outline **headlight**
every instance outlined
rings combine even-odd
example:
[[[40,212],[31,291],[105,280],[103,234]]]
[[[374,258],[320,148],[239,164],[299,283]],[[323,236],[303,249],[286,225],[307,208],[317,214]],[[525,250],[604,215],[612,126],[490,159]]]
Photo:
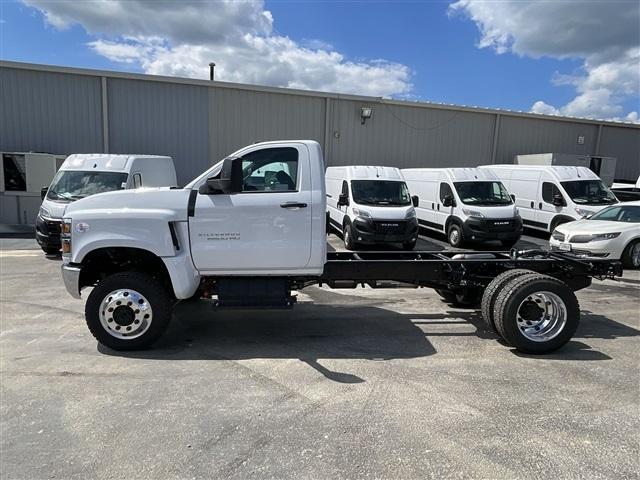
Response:
[[[71,254],[71,234],[72,222],[70,218],[63,218],[61,225],[61,240],[62,254],[66,256]]]
[[[612,232],[614,233],[593,234],[591,237],[591,241],[598,241],[614,239],[620,236],[622,232]]]
[[[554,239],[562,242],[565,241],[565,234],[561,233],[556,228],[552,233],[552,238]]]
[[[41,206],[39,209],[39,215],[42,217],[50,217],[49,211],[45,208]]]
[[[411,219],[416,218],[416,212],[414,208],[412,206],[411,208],[407,210],[406,214],[405,219]]]
[[[355,208],[352,208],[352,211],[354,215],[359,216],[365,218],[372,218],[370,213],[364,210],[359,209]]]
[[[595,212],[588,210],[580,208],[575,208],[575,212],[582,217],[586,217],[590,215],[593,215]]]
[[[484,218],[484,214],[479,211],[463,208],[462,210],[464,214],[470,217]]]

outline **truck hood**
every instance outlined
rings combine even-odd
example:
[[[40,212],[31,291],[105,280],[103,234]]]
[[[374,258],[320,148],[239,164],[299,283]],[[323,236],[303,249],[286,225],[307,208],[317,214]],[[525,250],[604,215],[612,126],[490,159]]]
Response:
[[[169,221],[187,221],[188,200],[191,190],[187,189],[172,189],[168,187],[159,187],[157,188],[145,188],[107,192],[94,195],[76,201],[67,205],[64,215],[74,218],[82,217],[87,218],[94,216],[102,217],[106,216],[138,218],[143,217],[162,217]]]
[[[498,219],[513,218],[515,215],[515,209],[513,204],[507,205],[500,205],[502,206],[494,205],[489,206],[487,205],[470,205],[459,202],[458,204],[461,209],[466,210],[474,211],[482,213],[485,218],[494,219]]]

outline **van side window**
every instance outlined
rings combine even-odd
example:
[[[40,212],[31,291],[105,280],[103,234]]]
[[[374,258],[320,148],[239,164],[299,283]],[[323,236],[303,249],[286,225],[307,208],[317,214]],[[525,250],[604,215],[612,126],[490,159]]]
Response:
[[[257,191],[268,192],[297,191],[298,154],[298,150],[291,147],[285,148],[276,148],[264,149],[249,153],[243,157],[242,161],[243,181],[242,192],[253,192]]]
[[[349,193],[348,184],[346,180],[344,180],[342,186],[342,190],[341,194],[344,195],[346,195],[347,199],[349,197]]]
[[[542,189],[542,197],[545,202],[552,204],[554,196],[558,195],[562,196],[561,192],[555,184],[548,182],[543,182]]]
[[[133,176],[133,187],[134,189],[142,187],[142,181],[141,174],[139,173],[134,173]]]
[[[444,182],[440,184],[440,195],[439,193],[440,202],[443,202],[445,197],[448,196],[454,197],[452,190],[449,184]]]

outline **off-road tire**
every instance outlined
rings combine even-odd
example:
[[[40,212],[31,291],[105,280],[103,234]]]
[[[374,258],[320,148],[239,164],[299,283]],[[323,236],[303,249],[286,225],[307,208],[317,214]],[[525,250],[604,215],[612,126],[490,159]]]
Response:
[[[495,306],[495,326],[502,338],[510,345],[520,352],[532,354],[543,354],[552,352],[562,347],[572,338],[578,327],[580,318],[580,311],[578,301],[570,287],[558,279],[545,275],[534,273],[516,277],[507,282],[497,295]],[[566,309],[567,318],[563,328],[556,336],[546,341],[533,341],[525,337],[519,329],[516,321],[519,305],[531,294],[546,291],[557,295],[562,301]]]
[[[85,307],[85,317],[88,328],[99,343],[112,349],[121,351],[146,349],[159,339],[166,329],[171,319],[173,306],[172,297],[161,283],[149,275],[139,272],[128,271],[114,274],[107,277],[103,280],[93,289],[88,298]],[[100,319],[100,306],[104,298],[112,291],[127,288],[138,292],[146,298],[151,306],[153,313],[153,318],[147,331],[140,336],[129,340],[117,338],[108,333],[102,325]]]
[[[512,269],[501,273],[490,282],[486,287],[483,293],[481,303],[481,313],[486,329],[492,331],[500,336],[500,334],[496,328],[494,318],[497,295],[506,284],[513,279],[522,275],[534,273],[533,271],[524,269]]]

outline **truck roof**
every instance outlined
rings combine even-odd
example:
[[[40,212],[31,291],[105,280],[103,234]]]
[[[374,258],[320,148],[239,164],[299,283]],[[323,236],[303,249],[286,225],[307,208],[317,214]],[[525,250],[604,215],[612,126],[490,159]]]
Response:
[[[485,169],[523,170],[545,171],[548,172],[559,181],[586,180],[594,180],[599,178],[596,174],[587,167],[565,166],[553,166],[531,165],[497,164],[499,165],[485,165],[478,168]]]
[[[139,154],[108,154],[98,153],[96,154],[73,154],[67,157],[67,158],[60,168],[60,170],[91,170],[102,171],[129,172],[135,159],[149,159],[161,161],[172,161],[171,157],[166,156]]]
[[[326,171],[326,176],[349,180],[367,180],[365,179],[376,180],[404,181],[404,179],[399,168],[394,167],[378,166],[362,166],[359,165],[355,166],[328,167]]]
[[[490,170],[477,168],[414,168],[412,169],[403,169],[402,172],[408,179],[413,179],[418,180],[423,173],[445,173],[451,181],[499,181],[499,178],[492,172]]]

